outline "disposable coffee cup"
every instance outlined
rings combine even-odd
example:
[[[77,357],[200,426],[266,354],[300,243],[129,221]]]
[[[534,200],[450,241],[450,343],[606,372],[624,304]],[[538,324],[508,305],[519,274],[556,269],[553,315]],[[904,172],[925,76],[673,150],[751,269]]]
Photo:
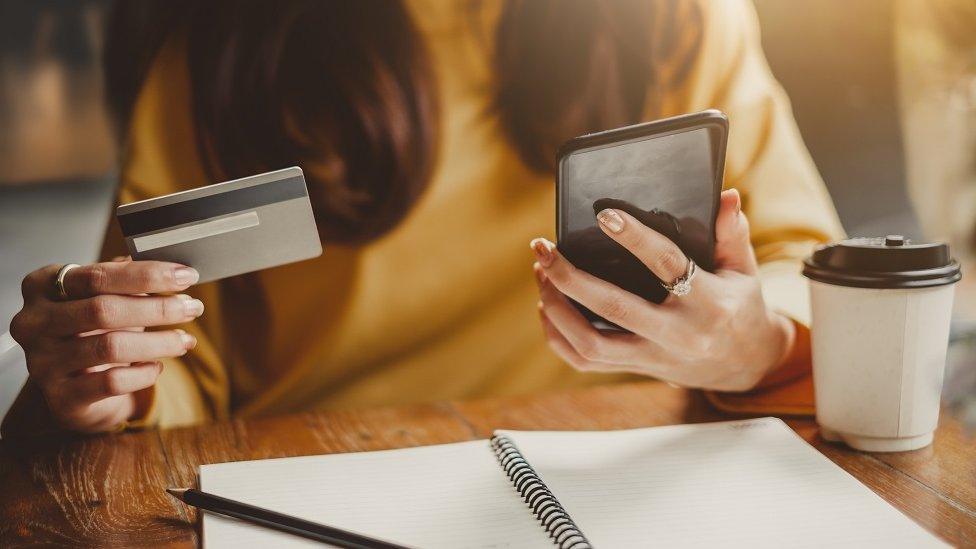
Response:
[[[803,273],[810,281],[812,316],[811,328],[816,415],[823,439],[843,442],[858,450],[882,452],[914,450],[931,444],[938,421],[955,283],[961,278],[960,265],[950,257],[947,243],[912,242],[896,234],[883,238],[855,238],[820,247],[805,262]]]

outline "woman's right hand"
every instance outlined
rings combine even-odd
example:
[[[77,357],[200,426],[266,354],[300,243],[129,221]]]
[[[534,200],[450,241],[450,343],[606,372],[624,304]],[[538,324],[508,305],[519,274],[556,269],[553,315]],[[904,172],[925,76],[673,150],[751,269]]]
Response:
[[[60,296],[54,282],[61,265],[53,265],[36,270],[25,277],[22,285],[24,305],[10,324],[11,335],[24,349],[30,378],[41,390],[53,416],[64,428],[85,432],[109,431],[142,412],[147,403],[145,398],[139,399],[139,392],[154,384],[162,368],[159,359],[182,356],[196,345],[196,338],[182,330],[144,331],[148,327],[167,326],[189,321],[203,314],[203,303],[186,295],[151,295],[185,290],[200,278],[195,270],[178,264],[152,261],[125,260],[76,267],[67,272],[63,279],[66,298]]]

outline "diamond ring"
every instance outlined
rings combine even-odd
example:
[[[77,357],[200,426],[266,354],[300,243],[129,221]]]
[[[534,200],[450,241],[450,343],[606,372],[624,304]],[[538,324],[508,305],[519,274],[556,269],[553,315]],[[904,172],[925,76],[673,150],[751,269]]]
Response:
[[[690,258],[688,258],[688,264],[685,273],[673,280],[670,284],[662,282],[662,286],[671,294],[680,297],[690,294],[692,288],[691,283],[697,273],[698,269],[696,263]]]

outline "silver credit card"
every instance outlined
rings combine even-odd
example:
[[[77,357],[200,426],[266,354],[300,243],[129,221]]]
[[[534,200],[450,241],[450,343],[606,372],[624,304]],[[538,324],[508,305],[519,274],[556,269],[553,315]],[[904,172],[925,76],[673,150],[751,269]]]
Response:
[[[173,262],[191,266],[200,273],[201,283],[320,256],[322,249],[302,170],[298,166],[284,169],[122,205],[117,208],[116,215],[130,253],[134,260],[156,260]]]

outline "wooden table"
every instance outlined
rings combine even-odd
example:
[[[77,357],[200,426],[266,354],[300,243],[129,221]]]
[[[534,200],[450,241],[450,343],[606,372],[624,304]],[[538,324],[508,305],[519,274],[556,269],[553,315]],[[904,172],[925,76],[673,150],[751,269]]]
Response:
[[[697,393],[654,382],[641,382],[536,396],[353,411],[306,413],[274,418],[233,421],[191,428],[58,440],[0,441],[0,548],[26,545],[189,546],[198,544],[197,516],[165,494],[164,487],[194,485],[199,464],[228,461],[393,448],[487,438],[493,429],[616,429],[724,419]],[[944,417],[932,447],[900,454],[865,454],[819,440],[811,419],[787,419],[789,424],[820,451],[931,532],[958,546],[976,546],[976,441],[951,417]]]

